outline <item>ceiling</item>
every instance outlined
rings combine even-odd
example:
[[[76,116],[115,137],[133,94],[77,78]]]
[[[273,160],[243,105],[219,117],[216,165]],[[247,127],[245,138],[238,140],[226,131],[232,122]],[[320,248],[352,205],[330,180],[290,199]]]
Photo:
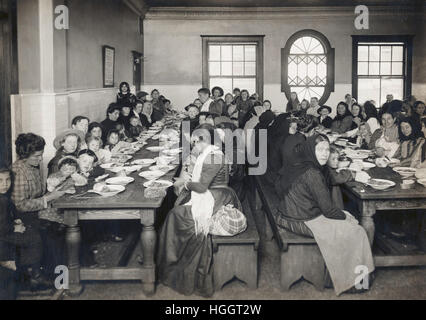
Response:
[[[411,5],[421,6],[425,4],[425,1],[419,0],[395,0],[391,1],[387,0],[144,0],[149,7],[302,7],[306,6],[307,7],[311,6],[315,7],[328,6],[348,6],[365,5],[369,6],[404,5]]]

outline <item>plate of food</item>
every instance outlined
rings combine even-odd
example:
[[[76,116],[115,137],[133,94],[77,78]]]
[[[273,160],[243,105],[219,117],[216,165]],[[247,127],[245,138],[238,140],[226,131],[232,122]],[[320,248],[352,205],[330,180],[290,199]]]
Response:
[[[125,154],[117,153],[113,154],[112,153],[111,160],[114,161],[119,162],[123,162],[123,163],[133,158],[133,156]]]
[[[366,184],[377,190],[385,190],[396,185],[395,182],[389,180],[381,179],[370,179]]]
[[[154,180],[159,178],[164,175],[165,175],[165,172],[163,171],[158,171],[160,170],[154,171],[155,170],[151,170],[147,171],[144,171],[139,173],[139,176],[144,178],[148,180]]]
[[[124,186],[128,184],[133,182],[135,179],[131,177],[127,177],[127,176],[125,177],[116,177],[110,178],[105,181],[107,184],[114,185],[120,185]]]
[[[171,165],[154,165],[156,166],[152,166],[148,169],[155,171],[161,171],[166,172],[166,173],[175,168],[175,166]]]
[[[364,170],[368,170],[375,167],[377,166],[373,163],[364,161],[363,161],[362,164]]]
[[[108,170],[115,167],[117,167],[121,166],[115,163],[104,163],[106,164],[101,164],[100,167],[104,169]]]
[[[170,187],[174,184],[170,181],[164,180],[153,180],[146,182],[142,185],[146,188],[161,188],[165,189]]]
[[[109,170],[115,173],[118,173],[124,170],[127,173],[125,174],[129,174],[132,173],[141,169],[143,167],[140,165],[135,165],[131,166],[122,166],[110,168]]]
[[[336,145],[344,147],[347,145],[347,141],[345,140],[337,140],[333,143]]]
[[[136,165],[143,165],[141,166],[145,167],[149,166],[155,163],[157,161],[154,159],[137,159],[139,160],[134,160],[132,163]]]
[[[172,155],[176,155],[182,152],[181,148],[176,148],[174,149],[164,150],[163,152],[164,154],[172,156]]]
[[[147,147],[146,149],[152,152],[159,152],[163,150],[165,148],[161,146],[150,146],[152,147]]]
[[[98,183],[94,185],[93,190],[88,191],[91,192],[96,193],[104,197],[109,197],[114,196],[121,192],[125,191],[125,187],[121,185],[108,185],[104,183]]]
[[[407,178],[412,176],[416,173],[417,169],[409,167],[394,167],[393,170],[394,171],[401,175],[403,178]]]

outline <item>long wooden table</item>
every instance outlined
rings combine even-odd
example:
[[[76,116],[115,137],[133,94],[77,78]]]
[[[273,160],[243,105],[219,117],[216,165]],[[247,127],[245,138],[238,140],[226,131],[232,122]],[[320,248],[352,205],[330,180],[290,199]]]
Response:
[[[155,265],[154,258],[157,236],[154,226],[156,219],[156,211],[162,204],[165,197],[154,199],[148,199],[144,197],[144,189],[143,185],[147,180],[139,176],[138,173],[149,169],[145,168],[140,171],[128,175],[135,178],[134,182],[126,186],[126,190],[116,196],[105,198],[97,196],[79,199],[74,196],[65,196],[54,202],[53,206],[63,211],[65,223],[67,227],[66,235],[69,275],[69,293],[74,296],[81,293],[83,289],[80,280],[141,280],[143,292],[147,295],[155,294]],[[142,225],[140,238],[143,256],[143,263],[140,267],[92,268],[81,268],[79,258],[81,239],[79,220],[139,220]],[[138,159],[155,158],[160,154],[145,149],[150,146],[157,146],[159,141],[147,140],[148,144],[136,153],[131,161]],[[178,168],[175,168],[160,179],[170,180],[174,177]],[[107,171],[111,177],[116,174]]]
[[[377,210],[391,210],[426,209],[426,188],[416,183],[415,188],[406,190],[402,189],[400,185],[402,181],[401,176],[388,167],[384,168],[375,167],[366,172],[373,178],[386,179],[396,182],[396,186],[384,191],[379,191],[357,182],[350,182],[343,185],[342,190],[348,197],[357,203],[361,216],[361,224],[365,229],[368,235],[371,245],[375,237],[375,223],[373,218]],[[376,266],[422,266],[426,265],[426,254],[418,254],[416,255],[375,255],[375,262]]]

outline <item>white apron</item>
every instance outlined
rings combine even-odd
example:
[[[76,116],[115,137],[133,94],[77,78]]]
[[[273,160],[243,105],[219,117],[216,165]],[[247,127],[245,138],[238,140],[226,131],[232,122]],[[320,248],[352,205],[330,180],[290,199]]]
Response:
[[[305,223],[312,232],[321,252],[333,283],[336,295],[340,294],[354,286],[359,278],[360,274],[356,267],[361,266],[365,266],[370,274],[375,268],[369,240],[367,235],[363,227],[359,225],[356,219],[348,213],[344,211],[347,216],[350,215],[349,220],[343,220],[329,219],[322,215]]]
[[[192,215],[195,225],[195,232],[197,236],[200,232],[206,235],[209,233],[211,218],[213,214],[214,202],[214,198],[211,192],[208,189],[205,193],[198,193],[194,191],[191,191],[191,197],[190,201],[183,205],[187,206],[191,204],[191,211]],[[211,154],[223,154],[217,146],[210,145],[198,156],[193,169],[192,176],[192,182],[199,182],[201,177],[203,164],[206,158]]]

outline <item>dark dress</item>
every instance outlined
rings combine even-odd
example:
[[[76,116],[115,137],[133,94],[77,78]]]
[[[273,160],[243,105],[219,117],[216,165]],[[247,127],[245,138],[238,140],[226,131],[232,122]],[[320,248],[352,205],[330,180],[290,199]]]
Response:
[[[332,125],[333,120],[332,118],[328,116],[324,119],[321,122],[321,116],[319,116],[318,118],[317,116],[318,122],[319,124],[328,129],[330,129]]]
[[[206,236],[201,233],[196,235],[190,206],[182,205],[188,202],[191,194],[185,189],[179,196],[175,206],[169,213],[159,234],[159,247],[157,259],[159,281],[165,285],[170,287],[182,294],[190,295],[195,293],[202,296],[209,297],[214,293],[212,263],[213,265],[212,239],[210,233]],[[188,182],[188,190],[203,193],[208,189],[212,194],[215,201],[213,213],[220,209],[223,205],[232,204],[237,208],[241,208],[239,201],[233,190],[227,187],[228,179],[228,172],[222,156],[222,164],[206,164],[207,160],[203,164],[200,182]]]
[[[131,112],[128,116],[125,116],[121,114],[120,115],[117,121],[117,122],[122,124],[126,130],[129,130],[130,126],[130,119],[132,116]]]
[[[134,104],[136,101],[136,96],[129,92],[125,94],[122,94],[121,92],[117,94],[117,102],[118,104],[122,104],[130,106]]]
[[[105,145],[109,131],[115,129],[117,124],[117,121],[113,121],[108,118],[105,119],[105,120],[101,122],[101,124],[103,127],[102,135],[102,139],[104,144]]]
[[[223,115],[225,114],[225,104],[224,100],[220,98],[221,99],[215,100],[210,104],[209,108],[209,112],[210,114]]]

